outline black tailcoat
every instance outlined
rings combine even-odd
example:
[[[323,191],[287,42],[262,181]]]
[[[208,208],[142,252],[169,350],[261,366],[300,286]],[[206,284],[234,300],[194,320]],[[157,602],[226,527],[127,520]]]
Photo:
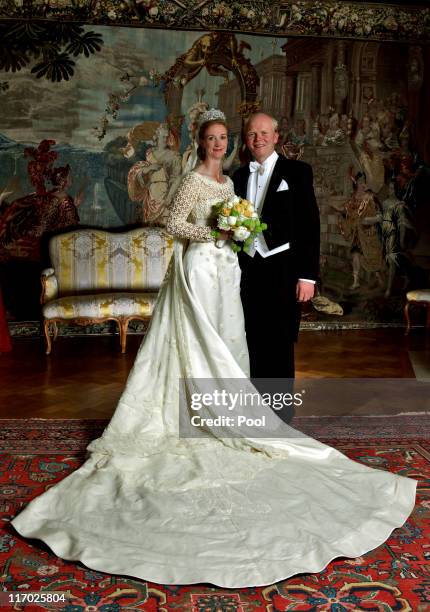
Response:
[[[313,176],[311,166],[303,162],[279,157],[272,172],[261,213],[261,218],[268,226],[263,235],[269,249],[273,249],[285,243],[290,242],[290,249],[265,258],[256,253],[253,259],[245,253],[239,253],[239,260],[242,271],[242,295],[248,343],[251,360],[251,376],[256,377],[292,376],[294,372],[293,343],[297,338],[300,319],[300,305],[296,299],[296,286],[298,279],[318,280],[320,232],[319,213],[313,187]],[[249,174],[249,164],[237,170],[233,176],[235,194],[246,199]],[[277,191],[283,179],[289,185],[287,190]]]

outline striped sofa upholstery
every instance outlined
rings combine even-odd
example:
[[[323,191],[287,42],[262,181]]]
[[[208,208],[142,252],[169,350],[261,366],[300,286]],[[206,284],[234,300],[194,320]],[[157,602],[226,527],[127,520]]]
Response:
[[[57,323],[69,321],[85,324],[114,320],[118,323],[122,353],[126,351],[126,339],[128,324],[131,319],[150,319],[158,291],[166,272],[173,248],[173,239],[163,228],[143,227],[121,233],[115,233],[91,229],[80,229],[56,236],[50,239],[49,250],[52,267],[42,271],[42,308],[48,355],[51,351],[51,330],[57,336]]]

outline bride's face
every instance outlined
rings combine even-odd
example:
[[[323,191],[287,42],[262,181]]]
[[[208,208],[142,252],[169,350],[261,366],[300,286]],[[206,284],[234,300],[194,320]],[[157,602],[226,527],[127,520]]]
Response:
[[[221,124],[211,124],[206,130],[203,138],[200,144],[206,154],[206,159],[221,160],[226,152],[228,144],[228,135],[226,127]]]

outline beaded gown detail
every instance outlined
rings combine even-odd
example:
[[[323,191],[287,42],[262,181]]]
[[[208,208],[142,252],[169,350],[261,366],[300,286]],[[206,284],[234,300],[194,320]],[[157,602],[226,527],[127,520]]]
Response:
[[[21,535],[42,540],[61,558],[80,561],[93,570],[132,576],[163,584],[211,583],[228,588],[268,585],[301,572],[318,572],[337,556],[357,557],[383,543],[394,529],[403,525],[414,506],[416,481],[350,460],[340,452],[289,427],[277,418],[269,407],[261,409],[277,434],[269,437],[220,435],[219,430],[209,430],[205,437],[189,438],[178,436],[179,378],[247,379],[249,365],[240,295],[240,270],[235,253],[227,245],[217,249],[210,230],[212,204],[234,195],[230,179],[221,185],[192,171],[183,179],[173,203],[167,229],[177,237],[173,255],[148,329],[114,415],[101,437],[88,444],[89,457],[80,468],[28,504],[11,522]]]

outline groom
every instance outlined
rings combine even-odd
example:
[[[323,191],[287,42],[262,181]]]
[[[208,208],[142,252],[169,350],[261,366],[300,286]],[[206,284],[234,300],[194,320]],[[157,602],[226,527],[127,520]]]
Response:
[[[247,146],[255,161],[237,170],[233,177],[236,194],[251,201],[268,229],[258,236],[249,253],[241,252],[239,259],[242,272],[241,292],[245,318],[246,332],[251,364],[251,378],[294,378],[294,344],[297,340],[301,313],[301,304],[313,298],[318,273],[320,228],[319,213],[314,194],[312,169],[308,164],[278,155],[274,150],[279,137],[277,122],[271,115],[259,112],[250,116],[244,129]]]

